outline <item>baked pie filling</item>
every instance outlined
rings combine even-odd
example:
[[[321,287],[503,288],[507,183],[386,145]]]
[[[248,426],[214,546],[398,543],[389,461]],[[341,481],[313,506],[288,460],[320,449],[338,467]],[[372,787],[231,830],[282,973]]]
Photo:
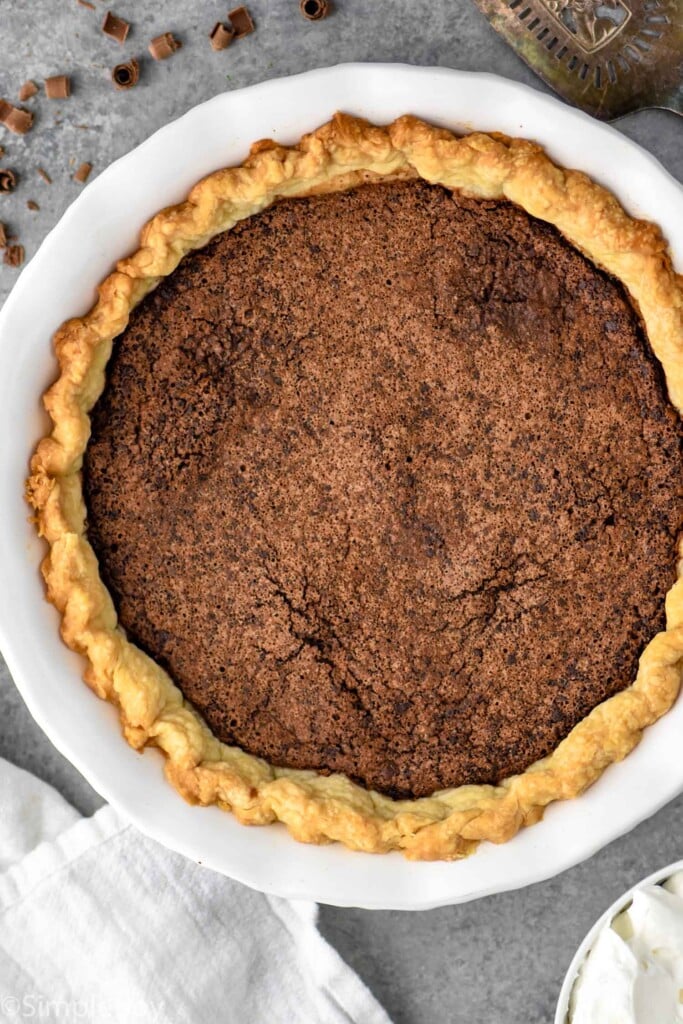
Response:
[[[340,114],[292,148],[259,142],[243,165],[214,173],[144,227],[139,249],[102,283],[92,311],[63,325],[54,338],[61,373],[44,398],[53,426],[34,453],[27,494],[50,550],[43,565],[48,597],[61,613],[63,640],[87,659],[86,682],[117,706],[128,742],[163,750],[168,778],[187,800],[229,808],[245,824],[285,823],[295,838],[424,859],[465,857],[483,840],[502,842],[541,817],[549,802],[576,796],[628,751],[677,698],[683,665],[683,582],[677,578],[682,511],[679,409],[683,408],[683,286],[658,227],[629,217],[611,194],[578,172],[556,167],[533,142],[474,133],[461,139],[408,116],[383,129]]]
[[[642,648],[664,625],[664,595],[674,581],[675,541],[681,519],[679,426],[638,318],[620,284],[596,268],[549,227],[507,202],[468,199],[413,180],[281,202],[198,250],[138,306],[114,348],[104,393],[95,408],[84,473],[90,539],[127,636],[163,665],[220,739],[282,766],[343,773],[371,788],[396,797],[426,796],[450,786],[498,782],[547,755],[594,706],[634,681]]]

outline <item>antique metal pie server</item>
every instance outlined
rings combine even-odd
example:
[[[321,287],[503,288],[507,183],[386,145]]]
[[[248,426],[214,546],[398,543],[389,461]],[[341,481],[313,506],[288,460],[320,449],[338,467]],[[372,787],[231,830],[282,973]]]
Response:
[[[569,102],[602,119],[615,119],[635,110],[661,106],[683,115],[683,0],[474,0],[492,25],[541,78]]]

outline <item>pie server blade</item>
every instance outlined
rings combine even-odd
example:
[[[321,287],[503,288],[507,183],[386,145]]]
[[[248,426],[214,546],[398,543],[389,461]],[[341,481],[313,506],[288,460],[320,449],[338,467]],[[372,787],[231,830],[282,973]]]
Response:
[[[635,110],[661,106],[683,115],[683,0],[474,0],[493,26],[544,81],[569,102],[602,119],[615,119]]]

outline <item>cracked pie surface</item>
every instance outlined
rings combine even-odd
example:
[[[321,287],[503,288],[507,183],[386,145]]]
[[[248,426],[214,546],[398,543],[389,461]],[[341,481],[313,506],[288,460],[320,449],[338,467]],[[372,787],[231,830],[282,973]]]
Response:
[[[624,756],[678,695],[683,651],[683,600],[676,570],[682,513],[679,408],[683,392],[683,290],[657,227],[629,219],[611,195],[580,174],[556,168],[533,143],[477,134],[458,138],[408,117],[384,129],[342,115],[289,149],[261,142],[245,164],[200,181],[184,204],[161,213],[143,229],[141,248],[104,282],[92,313],[64,325],[55,337],[62,375],[45,397],[55,427],[35,453],[27,492],[50,550],[43,567],[50,598],[63,614],[63,639],[88,659],[87,682],[119,706],[125,735],[136,748],[155,743],[167,754],[167,776],[188,800],[225,806],[247,824],[283,821],[296,838],[378,852],[400,849],[413,858],[455,858],[469,854],[482,839],[501,842],[540,817],[548,802],[577,795],[612,762]]]

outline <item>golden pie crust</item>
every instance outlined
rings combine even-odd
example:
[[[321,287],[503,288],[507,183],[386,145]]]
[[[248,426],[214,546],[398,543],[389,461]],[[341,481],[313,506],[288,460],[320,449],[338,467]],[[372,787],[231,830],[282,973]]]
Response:
[[[80,470],[90,431],[89,413],[103,389],[113,339],[125,329],[132,308],[191,251],[281,198],[344,189],[368,181],[417,177],[479,197],[510,200],[555,227],[597,265],[622,281],[639,310],[652,347],[664,369],[670,398],[679,411],[683,408],[683,278],[675,274],[665,241],[655,225],[630,218],[610,193],[581,173],[554,165],[539,146],[529,141],[479,133],[458,137],[406,115],[384,128],[341,114],[288,149],[266,140],[255,144],[245,164],[213,173],[194,187],[185,202],[160,212],[143,228],[140,248],[101,283],[98,302],[86,316],[65,322],[54,338],[61,375],[43,397],[54,428],[36,447],[26,491],[38,528],[50,547],[42,566],[48,598],[62,614],[61,634],[68,647],[87,658],[86,680],[96,693],[118,706],[125,738],[137,750],[153,744],[165,753],[167,778],[189,802],[228,808],[244,825],[283,822],[297,840],[314,843],[336,841],[365,852],[400,850],[411,859],[456,859],[470,854],[483,839],[499,844],[541,818],[548,803],[577,796],[612,763],[623,758],[638,742],[644,729],[671,708],[680,689],[683,654],[683,573],[666,596],[666,627],[643,650],[634,684],[596,707],[548,756],[498,785],[468,785],[440,791],[428,798],[398,801],[356,785],[344,776],[281,768],[218,741],[163,669],[126,639],[88,539]]]

